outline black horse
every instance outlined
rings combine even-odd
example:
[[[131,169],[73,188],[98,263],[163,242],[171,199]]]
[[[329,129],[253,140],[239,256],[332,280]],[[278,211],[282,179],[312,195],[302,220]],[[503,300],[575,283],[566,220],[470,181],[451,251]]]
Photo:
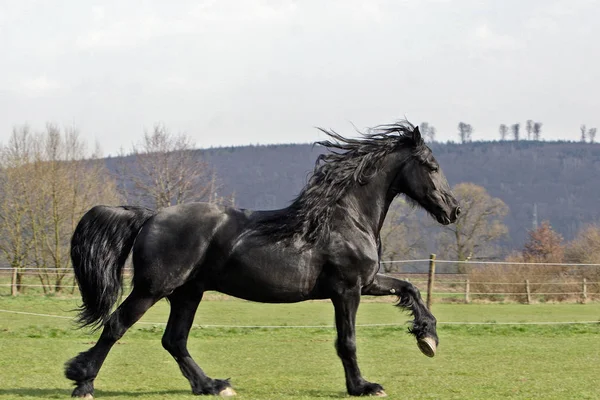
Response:
[[[145,208],[96,206],[83,215],[72,237],[71,256],[83,303],[78,317],[82,326],[104,327],[101,336],[95,345],[66,363],[66,377],[75,382],[74,397],[92,398],[94,381],[111,347],[158,300],[167,297],[171,310],[161,345],[173,356],[190,385],[194,394],[235,395],[228,380],[210,379],[187,352],[187,340],[197,308],[205,291],[213,290],[251,301],[270,303],[289,303],[315,299],[331,299],[334,307],[337,332],[336,350],[344,366],[347,390],[350,395],[385,395],[382,385],[364,380],[357,364],[355,337],[355,319],[361,295],[397,295],[399,306],[412,312],[414,320],[409,330],[416,338],[421,351],[432,358],[437,348],[436,320],[423,303],[419,291],[411,284],[379,273],[379,233],[390,204],[398,194],[403,194],[422,207],[442,224],[453,223],[461,211],[437,162],[423,141],[418,129],[406,121],[373,128],[359,139],[347,139],[332,131],[323,131],[332,139],[317,143],[330,150],[318,158],[310,181],[288,208],[271,211],[252,211],[201,203],[177,205],[155,212]],[[122,285],[122,268],[132,248],[134,271],[132,292],[112,314],[111,309],[119,298]]]

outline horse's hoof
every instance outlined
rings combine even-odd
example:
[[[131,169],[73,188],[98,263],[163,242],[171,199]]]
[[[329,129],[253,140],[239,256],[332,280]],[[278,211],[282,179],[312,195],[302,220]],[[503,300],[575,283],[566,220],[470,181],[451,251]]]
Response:
[[[219,392],[219,396],[226,397],[232,397],[237,395],[237,393],[231,387],[227,387]]]
[[[89,400],[93,400],[93,395],[94,389],[93,384],[93,380],[90,380],[82,382],[76,382],[76,386],[71,394],[71,397],[74,398]]]
[[[377,392],[374,395],[374,396],[379,397],[387,397],[387,395],[385,391],[381,390]]]
[[[422,353],[429,357],[434,357],[436,353],[436,345],[435,340],[429,337],[425,337],[425,338],[418,339],[417,343],[419,348]]]

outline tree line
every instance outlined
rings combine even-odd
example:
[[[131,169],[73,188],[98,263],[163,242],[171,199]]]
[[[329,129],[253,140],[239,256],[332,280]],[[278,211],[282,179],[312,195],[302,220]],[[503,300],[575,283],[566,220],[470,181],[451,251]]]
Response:
[[[521,129],[521,123],[507,124],[501,123],[498,128],[499,134],[500,141],[512,140],[514,141],[529,140],[537,141],[541,140],[542,130],[543,123],[528,119],[525,124],[526,137],[523,136]],[[474,129],[471,124],[461,121],[457,125],[459,143],[465,143],[472,142]],[[423,122],[419,126],[421,132],[427,142],[435,142],[437,130],[433,125],[427,122]],[[579,141],[584,142],[595,143],[597,128],[587,128],[585,124],[580,125],[580,137]]]

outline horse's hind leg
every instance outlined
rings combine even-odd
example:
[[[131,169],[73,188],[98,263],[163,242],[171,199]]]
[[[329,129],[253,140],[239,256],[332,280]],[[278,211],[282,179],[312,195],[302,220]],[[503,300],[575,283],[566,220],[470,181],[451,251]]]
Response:
[[[387,295],[394,295],[398,296],[399,300],[398,306],[410,310],[414,317],[413,325],[410,331],[417,339],[417,343],[421,352],[430,357],[434,357],[438,343],[438,337],[436,331],[436,319],[428,309],[422,300],[419,290],[411,283],[394,278],[381,274],[377,274],[373,283],[367,286],[362,289],[362,294],[378,296]]]
[[[173,357],[177,362],[182,373],[189,381],[191,385],[193,393],[197,395],[203,394],[207,394],[227,396],[232,396],[236,394],[227,380],[212,379],[208,377],[192,358],[187,349],[187,343],[189,332],[192,326],[195,314],[203,294],[202,289],[192,284],[188,284],[178,289],[167,297],[170,303],[171,310],[167,326],[162,339],[162,345]]]
[[[103,332],[95,345],[87,351],[81,353],[67,363],[65,373],[67,378],[75,381],[76,387],[72,393],[72,397],[77,397],[92,398],[94,389],[93,382],[97,375],[105,359],[115,342],[121,338],[124,334],[159,298],[142,293],[138,290],[134,289],[132,292],[110,317],[104,326]]]

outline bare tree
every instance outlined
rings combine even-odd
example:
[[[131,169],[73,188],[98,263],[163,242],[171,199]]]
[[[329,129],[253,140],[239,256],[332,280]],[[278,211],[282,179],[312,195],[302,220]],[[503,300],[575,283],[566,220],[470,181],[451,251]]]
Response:
[[[435,142],[436,134],[437,134],[437,130],[434,126],[430,126],[428,132],[428,142],[431,143]]]
[[[515,141],[519,141],[520,139],[520,124],[518,123],[514,123],[516,124],[511,125],[512,134]]]
[[[595,142],[595,137],[597,132],[597,128],[593,127],[595,128],[589,128],[588,132],[588,136],[591,144]]]
[[[421,135],[426,139],[424,140],[430,143],[431,143],[435,141],[435,136],[437,132],[436,128],[432,125],[431,125],[427,122],[423,122],[419,125],[419,129],[421,133]]]
[[[585,124],[582,124],[580,127],[580,131],[581,133],[580,138],[580,142],[585,143],[587,138],[586,135],[587,129]]]
[[[12,268],[16,269],[16,289],[19,293],[23,291],[22,282],[27,260],[32,243],[31,235],[27,232],[29,227],[28,218],[27,196],[34,188],[31,184],[29,173],[29,165],[31,154],[31,134],[28,125],[15,127],[7,145],[2,148],[1,156],[0,195],[0,249],[5,259]]]
[[[575,238],[565,246],[564,257],[566,262],[584,264],[589,264],[600,263],[600,225],[596,224],[591,224],[583,227],[579,230]],[[591,282],[600,282],[600,268],[584,268],[577,271]],[[600,289],[600,285],[596,283],[595,286]]]
[[[541,136],[541,129],[543,124],[540,122],[535,122],[533,126],[534,140],[539,141]]]
[[[14,256],[10,263],[17,268],[29,265],[38,267],[38,276],[45,292],[61,292],[64,287],[64,282],[69,270],[69,240],[77,222],[83,213],[97,203],[112,204],[117,202],[115,185],[105,168],[104,163],[99,160],[86,160],[85,143],[81,141],[76,129],[67,129],[62,132],[57,126],[48,124],[45,132],[33,135],[25,128],[14,129],[10,142],[3,150],[4,171],[2,185],[3,196],[1,206],[3,223],[0,227],[4,238],[11,232],[10,241],[13,247],[13,255],[17,254],[16,249],[21,242],[22,254],[18,260]],[[7,221],[12,221],[12,229],[8,226]],[[17,220],[20,226],[14,225]]]
[[[141,142],[134,146],[132,151],[133,161],[130,165],[124,164],[120,166],[120,172],[126,180],[133,182],[136,193],[144,203],[157,209],[163,208],[192,201],[215,201],[217,186],[217,181],[215,175],[206,162],[203,162],[193,150],[194,144],[190,137],[185,134],[174,135],[163,125],[155,125],[151,133],[146,132]],[[124,187],[128,186],[126,181]]]
[[[459,136],[462,144],[463,143],[464,143],[472,141],[472,135],[473,129],[471,125],[463,122],[458,123]]]
[[[79,219],[88,209],[97,204],[115,204],[119,202],[114,179],[110,178],[103,162],[97,159],[97,154],[90,160],[86,159],[86,145],[75,128],[69,127],[62,130],[57,125],[47,124],[46,131],[35,138],[36,156],[33,167],[33,176],[37,184],[37,193],[30,198],[30,210],[31,230],[34,240],[33,262],[41,269],[40,278],[45,289],[60,292],[70,266],[69,249],[69,239]]]
[[[438,240],[441,253],[447,257],[461,261],[471,257],[490,257],[496,250],[496,243],[508,235],[508,229],[502,221],[508,212],[508,207],[501,199],[491,197],[483,187],[470,183],[462,183],[454,186],[453,191],[461,206],[462,211],[455,224],[444,226],[443,231]]]
[[[532,139],[533,125],[534,124],[532,120],[527,120],[526,123],[527,141]]]
[[[429,123],[427,122],[422,122],[419,126],[419,130],[421,134],[424,138],[429,130]]]
[[[591,224],[583,227],[572,241],[568,243],[565,249],[565,258],[567,262],[576,263],[600,263],[600,225],[595,224]],[[596,273],[600,276],[600,269],[596,269]]]
[[[508,133],[508,129],[507,125],[503,124],[500,124],[499,128],[500,138],[502,141],[506,140],[507,135]]]

